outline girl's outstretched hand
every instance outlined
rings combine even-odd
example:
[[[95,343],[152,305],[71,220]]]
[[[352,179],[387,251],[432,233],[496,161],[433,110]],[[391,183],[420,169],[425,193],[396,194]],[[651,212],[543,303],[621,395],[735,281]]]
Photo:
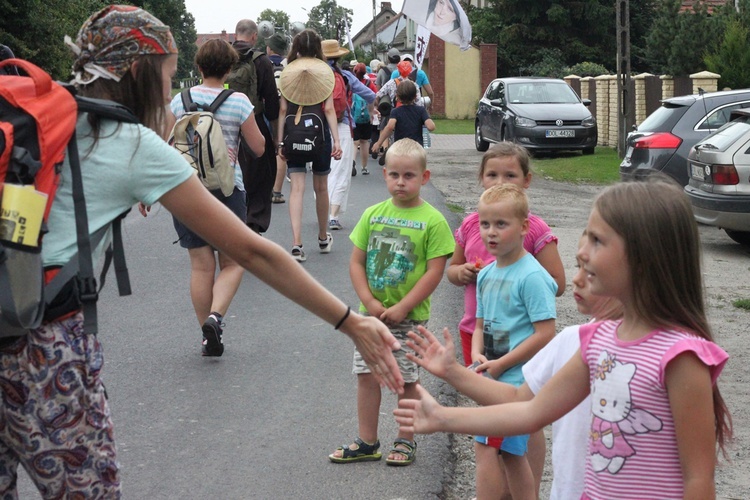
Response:
[[[350,336],[354,342],[357,349],[369,367],[372,373],[380,384],[395,393],[403,393],[404,380],[392,351],[402,348],[400,344],[390,331],[386,325],[372,316],[364,317],[352,311],[349,319],[341,326],[340,330]]]
[[[445,340],[445,345],[442,345],[432,332],[422,326],[417,326],[418,334],[410,331],[408,335],[410,339],[406,343],[410,348],[414,350],[414,354],[407,352],[406,357],[411,360],[434,375],[443,379],[447,376],[448,372],[457,362],[455,356],[455,349],[452,337],[448,329],[443,328],[443,336]]]
[[[443,407],[418,383],[416,387],[420,397],[420,400],[410,399],[401,399],[398,403],[398,408],[394,410],[394,415],[401,431],[406,433],[429,434],[441,431],[439,413]]]

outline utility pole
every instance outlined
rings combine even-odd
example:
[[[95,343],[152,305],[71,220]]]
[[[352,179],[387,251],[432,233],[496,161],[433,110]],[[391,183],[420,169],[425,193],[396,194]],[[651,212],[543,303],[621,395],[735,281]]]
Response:
[[[629,103],[632,98],[629,94],[631,76],[630,55],[630,27],[629,0],[616,0],[616,25],[617,47],[617,89],[618,97],[617,101],[618,109],[618,153],[621,159],[625,154],[628,123],[632,120],[632,117],[628,117]]]
[[[377,36],[376,17],[376,0],[373,0],[372,5],[372,32],[371,51],[372,55],[371,59],[376,59],[377,57],[375,45]]]

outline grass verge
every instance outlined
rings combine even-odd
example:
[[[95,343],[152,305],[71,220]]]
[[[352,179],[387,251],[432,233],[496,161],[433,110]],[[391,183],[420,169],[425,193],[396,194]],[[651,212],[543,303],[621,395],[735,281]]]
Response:
[[[474,120],[435,119],[432,120],[435,122],[436,128],[433,133],[454,135],[459,134],[467,134],[471,135],[474,134]]]
[[[551,180],[576,183],[611,184],[620,180],[619,169],[620,159],[615,149],[608,147],[597,147],[594,155],[583,155],[577,152],[556,153],[552,155],[540,155],[532,158],[532,168],[536,175],[540,175]]]

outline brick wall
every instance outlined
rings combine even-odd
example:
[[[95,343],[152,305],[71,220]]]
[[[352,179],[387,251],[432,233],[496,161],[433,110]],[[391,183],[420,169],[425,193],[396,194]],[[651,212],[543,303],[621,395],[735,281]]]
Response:
[[[497,76],[497,44],[482,43],[480,46],[480,57],[481,73],[479,95],[481,96],[489,85]]]
[[[613,75],[602,75],[594,78],[588,77],[582,79],[575,75],[570,75],[564,78],[574,89],[580,84],[580,97],[592,99],[591,110],[597,120],[598,130],[598,145],[616,147],[618,135],[617,84],[617,77]],[[634,120],[636,125],[641,123],[659,104],[658,99],[648,95],[647,83],[649,79],[660,79],[660,99],[667,99],[676,95],[674,77],[661,75],[659,78],[649,74],[642,74],[634,77]],[[689,77],[692,84],[693,93],[698,93],[697,87],[701,87],[707,92],[716,91],[720,75],[707,72],[695,73]],[[586,83],[594,81],[594,90]]]
[[[434,99],[430,111],[430,115],[445,115],[446,105],[446,95],[445,72],[446,68],[445,61],[445,42],[436,36],[430,36],[428,47],[429,61],[429,72],[428,77],[434,93]]]

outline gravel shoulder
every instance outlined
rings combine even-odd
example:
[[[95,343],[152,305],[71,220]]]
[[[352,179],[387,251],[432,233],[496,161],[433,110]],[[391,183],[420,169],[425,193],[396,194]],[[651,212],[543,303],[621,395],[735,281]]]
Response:
[[[737,299],[750,297],[750,251],[729,239],[724,232],[704,225],[700,229],[703,251],[703,262],[709,318],[717,343],[730,353],[731,358],[719,380],[720,388],[733,416],[735,439],[728,451],[730,461],[721,460],[716,475],[717,497],[724,499],[750,499],[750,400],[747,385],[750,380],[750,344],[744,338],[750,318],[750,312],[733,307],[732,302]],[[568,281],[575,271],[575,255],[578,239],[585,225],[593,199],[600,190],[601,186],[562,183],[534,176],[528,191],[532,211],[544,219],[559,238],[559,248]],[[475,210],[481,190],[476,176],[482,154],[474,149],[472,136],[435,135],[427,158],[432,174],[431,181],[444,196],[447,204],[457,214],[452,224],[458,224],[465,213]],[[474,497],[474,467],[471,441],[467,436],[453,435],[451,441],[455,465],[451,479],[445,486],[441,499],[469,499]],[[558,331],[568,325],[581,323],[586,320],[576,309],[569,290],[558,301]],[[542,485],[542,498],[548,498],[551,479],[551,467],[548,461]],[[457,404],[470,405],[474,403],[457,394]],[[548,439],[548,460],[550,447]]]

